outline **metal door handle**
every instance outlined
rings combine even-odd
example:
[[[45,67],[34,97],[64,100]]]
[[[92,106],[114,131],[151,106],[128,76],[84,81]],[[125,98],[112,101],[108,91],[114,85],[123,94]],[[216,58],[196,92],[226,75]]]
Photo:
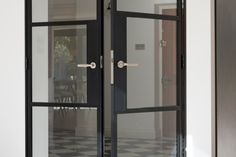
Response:
[[[123,61],[119,61],[117,64],[118,68],[122,68],[126,66],[127,67],[136,67],[139,65],[135,63],[126,63]]]
[[[78,64],[77,67],[80,68],[88,68],[88,67],[92,69],[95,69],[96,67],[96,63],[94,62],[89,63],[91,64]]]

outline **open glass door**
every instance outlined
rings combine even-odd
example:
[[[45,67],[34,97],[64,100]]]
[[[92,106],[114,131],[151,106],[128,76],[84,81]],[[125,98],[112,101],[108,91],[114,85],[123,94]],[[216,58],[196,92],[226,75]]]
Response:
[[[184,59],[185,55],[184,42],[184,17],[183,4],[182,0],[161,1],[131,0],[112,0],[112,43],[114,60],[113,65],[114,72],[112,81],[114,94],[113,98],[112,127],[112,157],[171,157],[182,157],[185,153],[185,80],[185,74]]]
[[[101,58],[102,54],[102,17],[102,0],[26,0],[26,58],[27,64],[26,81],[27,91],[26,95],[27,121],[27,157],[65,157],[90,156],[103,157],[103,116],[102,99],[103,95],[102,88],[102,62]]]

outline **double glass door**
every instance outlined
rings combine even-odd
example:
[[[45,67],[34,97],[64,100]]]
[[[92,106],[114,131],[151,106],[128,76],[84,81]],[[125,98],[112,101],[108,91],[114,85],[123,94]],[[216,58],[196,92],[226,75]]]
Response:
[[[110,2],[101,0],[28,0],[26,4],[26,109],[27,157],[149,157],[179,157],[184,155],[185,141],[185,107],[184,96],[185,90],[184,43],[183,2],[179,0],[164,1],[128,0],[111,0],[111,10],[102,7]],[[108,30],[103,30],[104,12],[111,14],[111,32],[112,42],[111,59],[103,61],[107,52],[103,52],[104,42],[104,32]],[[104,85],[112,88],[111,92],[112,98],[111,103],[104,105]],[[111,119],[111,124],[105,124],[104,115],[106,105],[112,106],[111,117],[105,117]],[[104,73],[111,74],[111,84],[105,84],[103,78]],[[111,71],[104,70],[104,62],[111,62]],[[105,132],[105,126],[109,128],[110,133]]]

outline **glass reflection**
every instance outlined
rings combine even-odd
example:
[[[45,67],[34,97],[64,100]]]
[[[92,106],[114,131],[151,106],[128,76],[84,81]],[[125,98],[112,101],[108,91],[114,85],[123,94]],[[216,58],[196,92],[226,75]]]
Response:
[[[156,14],[171,15],[176,16],[177,0],[140,0],[117,0],[117,10],[122,11],[132,12],[145,13]],[[167,12],[164,10],[168,8],[170,9],[174,9],[173,10],[172,12]]]
[[[97,16],[97,0],[33,0],[32,3],[32,16],[33,22],[38,22],[57,21],[64,21],[85,20],[96,20]]]
[[[48,102],[71,103],[75,102],[82,103],[87,103],[87,68],[78,68],[76,64],[82,64],[87,63],[87,33],[86,26],[82,25],[80,26],[74,26],[52,27],[34,27],[33,30],[33,102]]]
[[[159,112],[157,113],[144,113],[122,114],[118,115],[118,142],[117,147],[118,157],[132,157],[137,156],[154,157],[174,157],[178,156],[176,150],[177,150],[176,119],[176,112]]]
[[[135,63],[139,65],[136,67],[127,67],[127,107],[130,108],[154,107],[165,106],[176,106],[176,77],[177,79],[176,70],[176,26],[176,21],[159,20],[140,18],[127,18],[127,63]]]
[[[70,108],[66,107],[62,108],[56,107],[34,107],[33,110],[33,157],[81,157],[86,156],[97,157],[97,110],[93,108]]]

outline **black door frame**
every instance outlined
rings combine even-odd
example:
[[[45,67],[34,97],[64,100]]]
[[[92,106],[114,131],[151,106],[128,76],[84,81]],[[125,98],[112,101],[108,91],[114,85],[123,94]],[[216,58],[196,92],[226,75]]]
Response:
[[[177,70],[180,75],[178,78],[178,83],[182,86],[179,86],[178,91],[182,94],[178,96],[179,100],[177,101],[182,105],[175,107],[164,107],[156,109],[152,108],[146,108],[140,111],[158,111],[179,110],[178,115],[178,126],[182,126],[178,129],[179,131],[179,150],[180,152],[179,157],[186,156],[185,147],[186,149],[186,65],[186,6],[186,0],[177,0],[178,4],[178,8],[183,8],[178,10],[178,16],[176,17],[164,15],[158,15],[139,13],[119,12],[123,16],[139,17],[142,16],[145,18],[150,18],[172,20],[177,21],[178,25],[178,46],[179,44],[178,51],[180,56],[178,62],[178,66]],[[32,103],[32,56],[31,52],[32,48],[32,27],[41,26],[54,26],[73,25],[88,24],[92,21],[69,21],[47,22],[42,22],[32,23],[32,0],[25,0],[25,46],[26,52],[25,56],[26,70],[26,83],[26,95],[25,99],[26,101],[26,137],[26,157],[32,157],[32,109],[34,106],[47,107],[59,107],[64,105],[53,103]],[[100,68],[100,85],[99,89],[101,92],[99,103],[98,108],[98,117],[97,121],[98,129],[98,150],[101,157],[103,156],[104,134],[103,125],[104,127],[103,106],[104,102],[103,97],[103,84],[104,86],[103,77],[104,71]],[[103,31],[103,0],[97,0],[97,25],[99,30],[98,33],[99,39],[99,43],[100,55],[103,56]],[[111,13],[112,11],[112,26],[111,30],[112,38],[112,50],[114,47],[114,39],[113,41],[114,33],[114,16],[118,11],[116,9],[116,0],[111,0],[112,6]],[[112,135],[116,132],[116,114],[114,110],[114,95],[112,94]],[[66,106],[69,107],[90,107],[88,106],[83,104],[74,103],[68,104],[67,102]],[[129,110],[128,113],[137,112],[137,110]],[[113,138],[112,143],[113,149],[115,144]],[[114,87],[112,84],[112,93],[114,92]],[[94,107],[93,105],[89,106]]]
[[[32,22],[32,0],[25,0],[25,61],[25,79],[26,77],[25,87],[26,91],[25,95],[26,105],[25,110],[26,116],[25,114],[26,120],[26,130],[25,134],[26,140],[26,148],[25,146],[26,157],[33,157],[32,142],[33,138],[32,137],[33,128],[32,127],[32,108],[35,107],[93,107],[97,108],[97,138],[98,156],[101,157],[103,156],[104,134],[104,112],[103,105],[104,107],[103,92],[104,94],[103,87],[103,76],[104,72],[102,67],[99,65],[103,65],[103,60],[101,60],[101,56],[103,59],[103,0],[97,0],[97,20],[87,20],[81,21],[77,20],[73,21],[67,21],[45,22]],[[89,52],[96,51],[97,55],[95,56],[90,53],[87,60],[92,59],[97,63],[97,68],[93,70],[88,70],[88,77],[91,78],[90,82],[96,82],[91,84],[88,83],[88,89],[97,89],[97,95],[92,92],[91,96],[92,100],[87,103],[64,103],[66,104],[58,103],[33,102],[32,99],[32,27],[51,26],[68,26],[74,25],[72,26],[81,25],[86,25],[88,30],[87,33],[88,39],[87,43],[91,42],[97,44],[93,48],[91,45]],[[95,70],[97,77],[92,76]],[[96,39],[94,39],[94,33],[96,33]]]
[[[186,0],[177,0],[177,16],[143,13],[123,11],[117,10],[117,0],[111,0],[112,6],[111,10],[112,14],[111,24],[112,28],[111,36],[112,42],[111,46],[114,53],[113,55],[114,77],[114,83],[112,83],[112,120],[111,124],[112,128],[112,157],[117,157],[117,115],[120,114],[134,113],[149,112],[154,112],[173,111],[177,112],[177,119],[176,123],[177,127],[177,157],[185,157],[186,155],[186,99],[186,25]],[[124,47],[125,43],[121,39],[123,39],[122,36],[126,35],[126,19],[129,17],[133,17],[150,19],[161,20],[166,20],[175,21],[177,24],[177,64],[177,106],[155,107],[148,107],[142,108],[128,109],[126,104],[124,105],[119,105],[124,103],[125,99],[122,95],[125,93],[119,93],[116,87],[119,86],[122,90],[126,91],[126,79],[121,76],[121,72],[117,68],[117,64],[120,59],[126,62],[124,54],[118,53],[124,51]],[[123,69],[123,72],[126,72],[126,69]],[[119,59],[115,58],[118,56]],[[118,37],[120,40],[117,40]]]

